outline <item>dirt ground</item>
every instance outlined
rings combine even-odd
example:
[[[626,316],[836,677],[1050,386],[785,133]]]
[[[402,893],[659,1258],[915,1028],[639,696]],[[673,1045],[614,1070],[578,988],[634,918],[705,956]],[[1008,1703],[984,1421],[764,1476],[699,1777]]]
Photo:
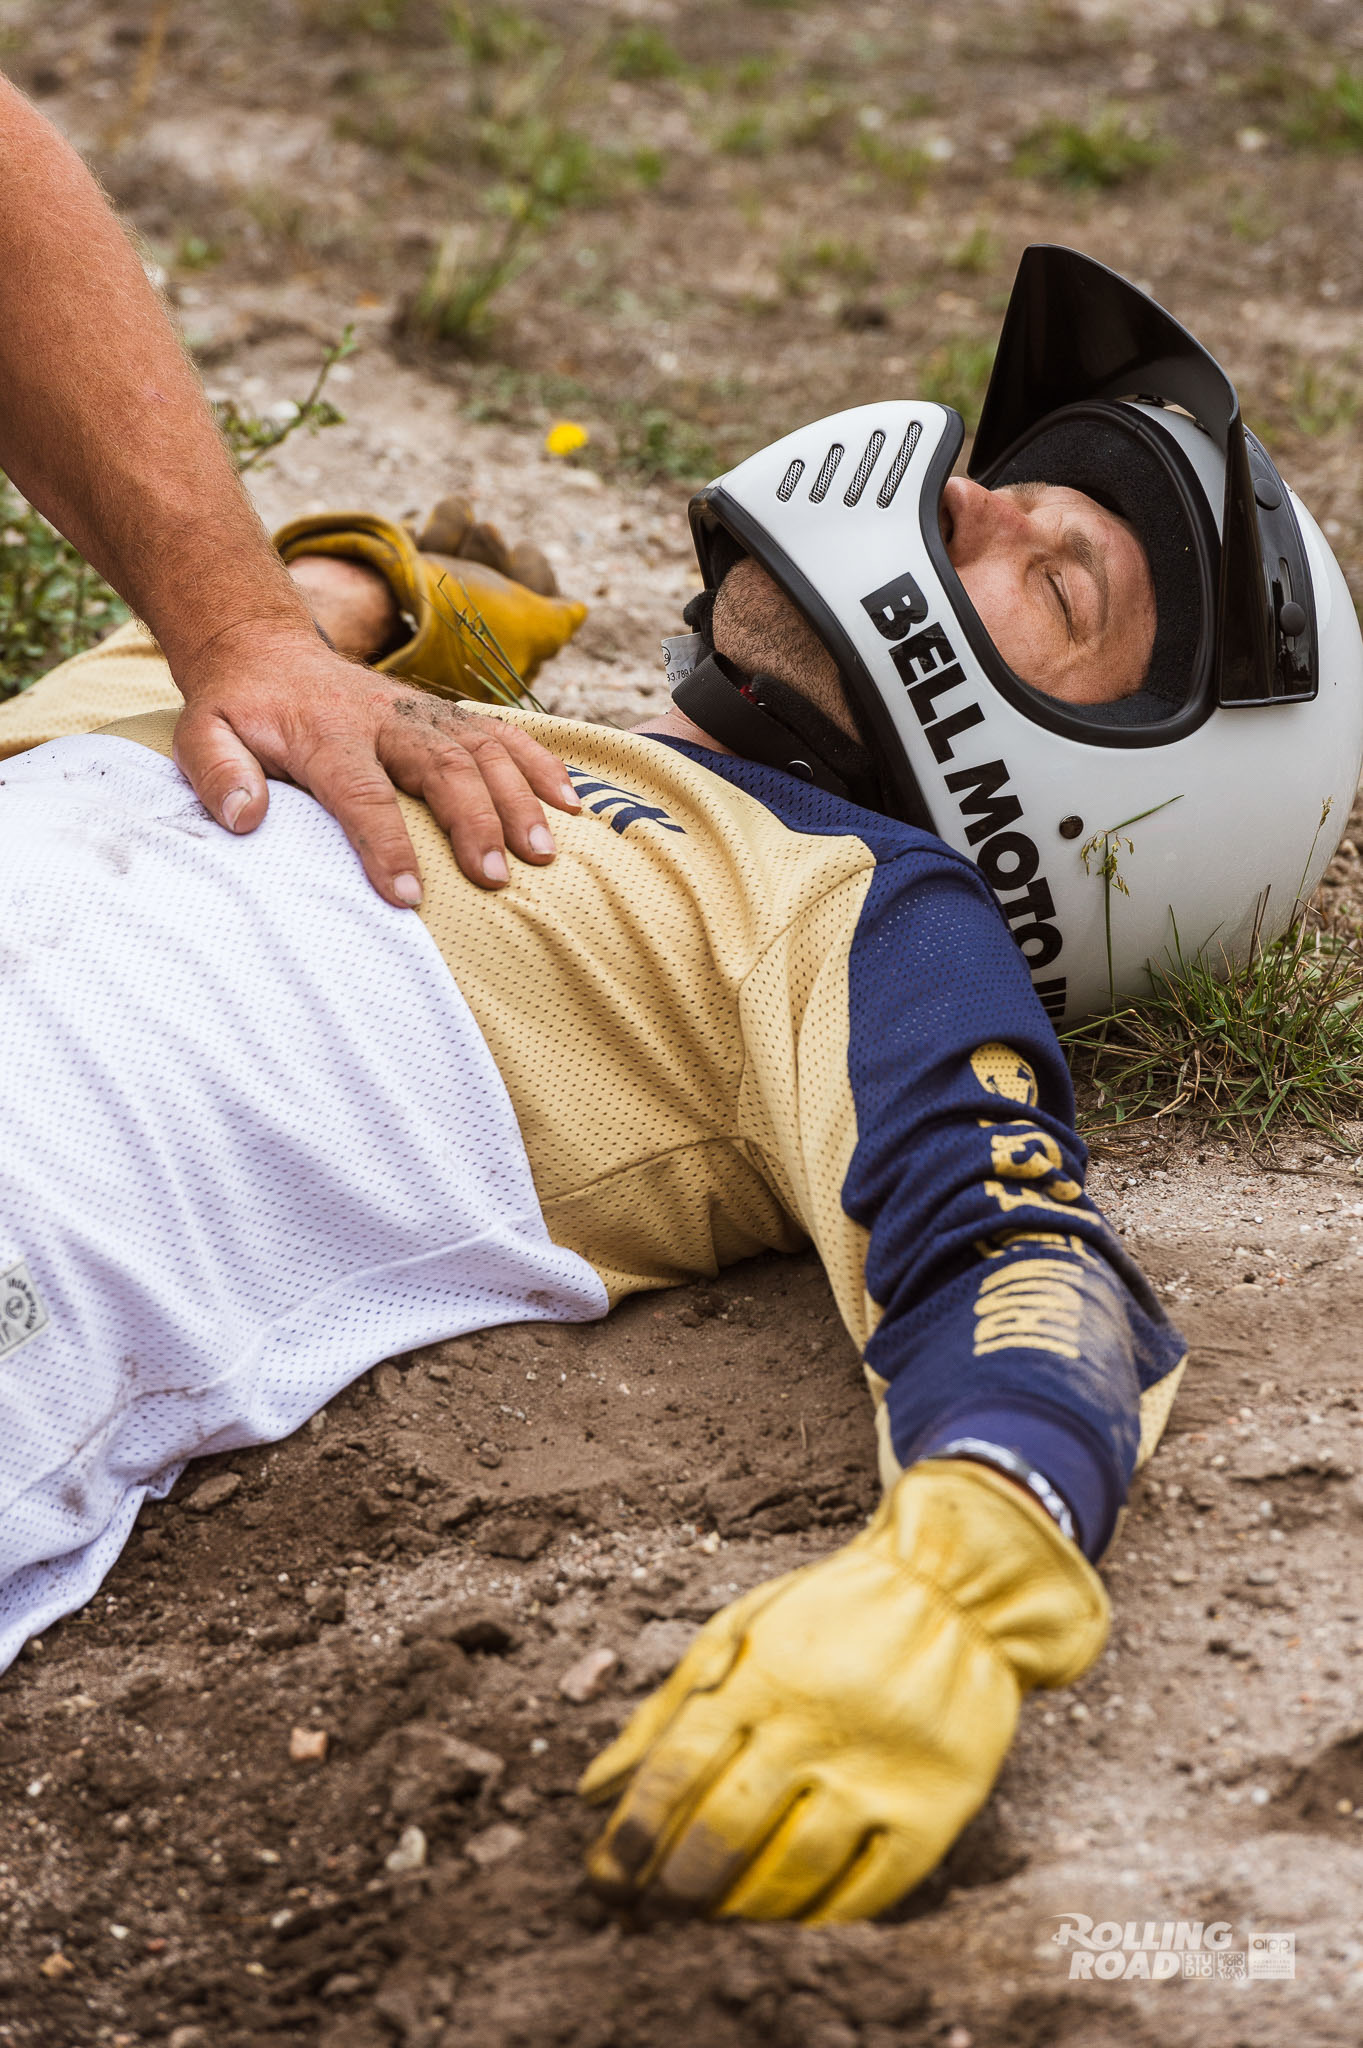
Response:
[[[873,1503],[873,1447],[858,1367],[814,1258],[762,1260],[584,1327],[500,1329],[380,1366],[289,1442],[196,1466],[139,1527],[97,1601],[30,1648],[0,1684],[0,2043],[49,2048],[394,2048],[898,2048],[1254,2048],[1358,2042],[1363,2001],[1363,1378],[1363,1161],[1300,1138],[1271,1155],[1151,1124],[1095,1140],[1092,1184],[1193,1345],[1163,1449],[1140,1481],[1106,1567],[1116,1615],[1112,1646],[1080,1685],[1031,1703],[994,1798],[940,1871],[889,1923],[840,1931],[648,1924],[604,1909],[579,1874],[593,1821],[571,1794],[577,1773],[708,1614],[740,1590],[837,1544]],[[1362,590],[1363,505],[1354,453],[1363,327],[1363,153],[1341,148],[1321,91],[1363,55],[1357,7],[1194,4],[722,6],[695,0],[464,11],[484,38],[459,46],[424,0],[0,1],[3,60],[81,144],[145,235],[212,389],[260,412],[305,390],[322,343],[352,320],[361,345],[332,388],[347,423],[290,444],[256,482],[267,518],[355,501],[402,516],[459,487],[514,533],[540,540],[592,617],[539,690],[550,709],[625,723],[660,700],[655,647],[692,585],[683,511],[691,472],[831,406],[932,377],[968,406],[1023,241],[1072,239],[1146,281],[1217,349]],[[501,174],[477,123],[525,124],[513,90],[556,40],[582,58],[563,117],[588,127],[607,169],[551,221],[471,354],[393,332],[449,222],[474,219]],[[1257,1928],[1296,1935],[1295,1980],[1072,1981],[1060,1917],[1230,1923],[1237,1953]],[[1051,182],[1034,136],[1047,120],[1094,125],[1108,109],[1167,153],[1104,187]],[[1332,866],[1325,907],[1356,921],[1363,887],[1352,837]],[[589,467],[550,460],[543,430],[564,413],[590,428]],[[613,1653],[595,1696],[571,1700],[560,1683],[588,1651]]]

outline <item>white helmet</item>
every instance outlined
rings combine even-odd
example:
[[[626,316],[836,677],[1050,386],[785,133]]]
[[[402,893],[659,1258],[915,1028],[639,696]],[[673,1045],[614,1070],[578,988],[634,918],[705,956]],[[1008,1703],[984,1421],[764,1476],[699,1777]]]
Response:
[[[1025,684],[999,656],[947,556],[938,505],[965,435],[959,414],[934,402],[893,400],[843,411],[779,440],[711,484],[691,502],[692,531],[708,591],[740,556],[753,556],[793,600],[835,660],[864,744],[852,743],[794,692],[714,657],[704,631],[679,661],[695,665],[673,694],[698,723],[736,749],[934,832],[975,860],[996,893],[1051,1017],[1071,1021],[1107,1005],[1110,975],[1104,909],[1111,911],[1111,974],[1118,997],[1148,989],[1146,967],[1205,948],[1243,956],[1267,891],[1260,936],[1275,937],[1316,882],[1351,809],[1363,754],[1363,640],[1342,573],[1314,521],[1241,421],[1235,389],[1214,359],[1154,301],[1101,265],[1069,249],[1035,245],[1022,256],[967,473],[989,487],[1028,479],[1076,486],[1126,518],[1146,548],[1159,612],[1149,670],[1136,694],[1099,706],[1061,702]],[[1119,872],[1128,894],[1108,899],[1100,858],[1120,829]]]

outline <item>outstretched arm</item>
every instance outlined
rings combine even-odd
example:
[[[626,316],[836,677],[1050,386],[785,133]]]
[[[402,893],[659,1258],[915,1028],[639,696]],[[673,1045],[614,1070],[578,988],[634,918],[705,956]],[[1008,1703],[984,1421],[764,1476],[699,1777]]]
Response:
[[[588,1862],[596,1882],[614,1898],[649,1896],[710,1914],[842,1920],[880,1912],[931,1870],[990,1791],[1028,1689],[1072,1683],[1102,1650],[1108,1605],[1091,1562],[1105,1550],[1139,1450],[1171,1397],[1183,1346],[1082,1187],[1084,1158],[1063,1058],[1008,930],[973,868],[927,839],[822,897],[778,942],[744,986],[751,1126],[815,1242],[877,1390],[886,1498],[870,1527],[835,1554],[747,1594],[708,1623],[674,1674],[585,1775],[584,1796],[619,1802]]]
[[[422,693],[345,661],[321,642],[300,593],[278,560],[233,470],[196,378],[115,217],[77,154],[11,83],[0,81],[0,466],[144,619],[163,649],[186,703],[176,737],[176,760],[208,810],[232,831],[251,831],[266,814],[266,773],[295,780],[337,815],[377,890],[392,903],[415,903],[420,893],[416,858],[394,797],[393,783],[428,801],[439,818],[460,817],[459,859],[469,878],[485,886],[505,879],[504,844],[527,861],[553,857],[529,835],[546,831],[540,799],[571,809],[560,763],[522,732],[432,705]]]

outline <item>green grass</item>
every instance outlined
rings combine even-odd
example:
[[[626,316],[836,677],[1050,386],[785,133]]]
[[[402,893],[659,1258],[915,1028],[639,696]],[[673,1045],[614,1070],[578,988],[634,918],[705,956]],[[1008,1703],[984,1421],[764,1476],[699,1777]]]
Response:
[[[984,224],[976,224],[960,241],[946,252],[943,258],[945,267],[960,274],[978,276],[987,274],[995,268],[999,261],[1001,252],[998,240],[991,228]]]
[[[1017,171],[1074,189],[1109,189],[1145,176],[1168,156],[1169,145],[1137,125],[1124,110],[1113,108],[1102,111],[1087,125],[1057,120],[1043,122],[1027,136],[1014,157],[1014,166]]]
[[[879,273],[879,266],[873,254],[863,244],[825,235],[809,243],[795,243],[786,248],[779,259],[778,270],[788,293],[796,297],[807,291],[817,279],[836,279],[857,288],[863,288],[874,282]]]
[[[1298,147],[1336,152],[1363,150],[1363,72],[1340,67],[1328,82],[1304,89],[1284,124],[1288,140]]]
[[[741,114],[720,131],[715,145],[725,154],[749,157],[761,157],[769,153],[774,144],[764,113],[753,111]]]
[[[105,635],[129,616],[128,610],[70,544],[21,498],[8,479],[0,475],[0,700],[15,695],[51,668]]]
[[[414,0],[301,0],[300,11],[305,24],[339,39],[345,39],[363,33],[386,37],[400,35],[414,27],[413,16],[423,11],[419,0],[414,6]]]
[[[1322,370],[1311,364],[1302,364],[1298,369],[1288,402],[1288,413],[1294,427],[1303,434],[1318,438],[1353,424],[1359,409],[1359,391],[1356,383],[1345,376]]]
[[[664,32],[654,24],[637,23],[620,30],[608,47],[607,62],[611,75],[618,79],[633,82],[651,82],[678,76],[685,70],[683,61]]]
[[[856,131],[854,147],[856,156],[880,178],[888,183],[904,187],[916,194],[932,175],[934,166],[928,155],[915,145],[896,141],[880,132],[862,127]]]
[[[700,482],[715,474],[720,465],[714,446],[701,429],[685,419],[660,407],[624,412],[617,428],[618,458],[624,468],[652,480],[682,480]]]
[[[102,638],[129,617],[129,609],[52,525],[24,501],[7,478],[0,472],[0,701],[19,693],[54,666]],[[332,367],[354,350],[349,327],[324,355],[309,392],[275,414],[259,417],[230,400],[218,401],[213,410],[239,473],[255,467],[300,428],[314,433],[344,418],[322,394]]]
[[[922,397],[950,406],[960,413],[969,432],[976,424],[994,360],[996,343],[972,338],[958,338],[940,346],[929,354],[920,366],[916,387]]]
[[[1301,918],[1284,937],[1264,947],[1256,938],[1247,961],[1233,965],[1213,947],[1187,959],[1178,948],[1168,969],[1150,969],[1151,993],[1064,1034],[1076,1075],[1095,1084],[1104,1121],[1118,1124],[1149,1115],[1184,1116],[1214,1131],[1232,1131],[1258,1143],[1292,1125],[1312,1128],[1343,1149],[1354,1150],[1340,1127],[1358,1118],[1363,1104],[1363,958],[1356,945],[1323,936]]]
[[[213,407],[215,418],[240,474],[255,468],[301,428],[311,434],[344,422],[344,416],[323,394],[332,368],[355,351],[353,328],[348,324],[337,341],[326,350],[310,388],[302,400],[290,401],[276,413],[266,416],[255,415],[232,399],[217,400]]]

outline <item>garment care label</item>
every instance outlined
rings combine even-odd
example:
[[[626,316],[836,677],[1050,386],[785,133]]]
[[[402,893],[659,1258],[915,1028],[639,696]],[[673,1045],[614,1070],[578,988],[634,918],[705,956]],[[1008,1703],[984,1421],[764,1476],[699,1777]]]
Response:
[[[699,633],[664,637],[661,644],[668,687],[674,687],[689,676],[697,664],[703,651],[703,638]]]
[[[0,1358],[5,1357],[42,1331],[49,1321],[47,1311],[22,1259],[0,1276]]]

